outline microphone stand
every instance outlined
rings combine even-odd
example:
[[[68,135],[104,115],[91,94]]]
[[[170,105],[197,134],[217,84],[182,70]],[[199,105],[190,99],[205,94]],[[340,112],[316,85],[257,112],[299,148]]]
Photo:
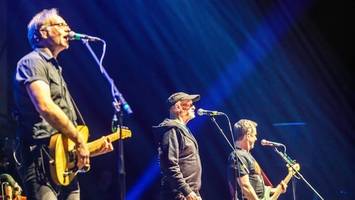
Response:
[[[302,179],[307,185],[319,198],[319,199],[324,200],[324,199],[316,190],[303,176],[299,171],[294,169],[293,165],[295,164],[295,161],[290,158],[286,153],[286,148],[284,152],[279,151],[275,145],[274,150],[287,164],[288,164],[297,175],[299,179]],[[293,195],[295,199],[295,191],[293,191]],[[292,188],[295,189],[295,187]]]
[[[89,40],[83,38],[82,41],[85,45],[99,66],[101,72],[110,84],[111,86],[111,91],[113,100],[112,104],[114,108],[114,115],[112,121],[111,128],[114,133],[119,129],[119,133],[118,148],[118,167],[120,190],[120,196],[119,194],[121,200],[125,200],[126,192],[126,177],[124,157],[124,144],[122,139],[122,135],[123,117],[123,110],[125,110],[128,114],[132,114],[133,112],[121,93],[119,91],[116,86],[114,82],[110,77],[105,69],[102,64],[103,58],[105,54],[106,46],[106,42],[102,39],[99,41],[103,42],[103,52],[99,62],[99,60],[89,44]]]
[[[296,200],[296,183],[297,183],[295,178],[292,178],[291,182],[292,180],[292,192],[293,200]]]
[[[219,131],[219,132],[224,138],[227,142],[230,148],[231,148],[234,152],[235,148],[230,142],[226,136],[222,129],[216,121],[214,117],[212,116],[210,116],[211,121],[215,124]]]
[[[227,142],[229,146],[232,150],[234,152],[236,152],[236,149],[234,145],[232,145],[226,136],[222,129],[217,122],[213,115],[208,115],[210,116],[210,120],[215,124],[218,129],[220,134],[222,134],[222,135]],[[239,175],[240,177],[240,171],[239,166],[245,167],[244,165],[240,165],[239,162],[241,163],[242,162],[237,153],[235,153],[236,159],[237,172]],[[229,129],[234,143],[234,138],[231,126],[230,121],[228,117],[224,112],[223,115],[227,118],[229,125]],[[235,199],[238,200],[238,194],[237,187],[233,188],[235,191],[234,190]],[[241,195],[243,198],[243,192],[241,189]],[[238,184],[236,181],[235,184]],[[233,177],[234,179],[237,177]],[[247,169],[246,169],[247,171],[249,170]]]

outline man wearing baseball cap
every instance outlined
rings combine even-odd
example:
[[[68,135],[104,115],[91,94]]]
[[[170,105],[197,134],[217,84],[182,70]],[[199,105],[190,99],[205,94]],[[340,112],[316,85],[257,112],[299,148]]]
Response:
[[[200,95],[196,94],[191,95],[183,92],[177,92],[170,96],[167,101],[170,117],[166,119],[157,126],[154,126],[156,143],[157,143],[160,162],[161,175],[161,187],[160,198],[163,200],[202,200],[199,192],[201,185],[201,174],[202,170],[197,141],[186,124],[195,117],[195,106],[192,104],[200,99]]]

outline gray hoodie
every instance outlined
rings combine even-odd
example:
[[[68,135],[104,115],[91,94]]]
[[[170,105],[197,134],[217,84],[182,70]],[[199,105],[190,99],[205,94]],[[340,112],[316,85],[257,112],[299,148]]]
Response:
[[[198,195],[201,185],[201,171],[202,173],[200,157],[198,150],[198,145],[196,140],[190,131],[188,127],[174,120],[166,119],[157,126],[154,126],[155,140],[158,147],[158,151],[159,155],[161,172],[162,173],[161,186],[163,198],[169,199],[169,197],[175,197],[182,194],[182,195],[186,196],[193,191]]]

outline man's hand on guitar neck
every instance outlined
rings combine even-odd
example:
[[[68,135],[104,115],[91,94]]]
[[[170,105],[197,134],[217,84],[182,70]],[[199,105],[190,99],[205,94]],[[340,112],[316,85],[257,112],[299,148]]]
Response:
[[[97,151],[91,152],[91,155],[90,156],[92,157],[100,155],[113,151],[113,149],[114,149],[112,144],[108,137],[104,136],[100,139],[104,141],[103,142],[99,149]]]
[[[282,193],[285,193],[287,189],[287,184],[283,181],[281,181],[279,185],[276,187],[281,187]]]
[[[285,193],[287,189],[287,184],[283,181],[281,181],[275,188],[271,188],[271,194],[272,194],[279,190],[282,192],[280,193]]]

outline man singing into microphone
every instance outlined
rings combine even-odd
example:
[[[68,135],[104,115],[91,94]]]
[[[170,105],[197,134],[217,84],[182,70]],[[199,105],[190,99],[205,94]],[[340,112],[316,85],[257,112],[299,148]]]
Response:
[[[201,185],[201,165],[197,141],[189,129],[186,125],[189,121],[195,117],[195,106],[192,104],[200,99],[200,95],[190,95],[182,92],[178,92],[171,95],[168,99],[168,103],[170,118],[165,120],[157,126],[153,127],[155,130],[155,137],[158,148],[161,172],[161,187],[160,200],[201,200],[199,192]]]
[[[235,145],[236,151],[231,152],[228,162],[228,176],[231,195],[233,200],[256,200],[263,199],[267,194],[266,190],[270,190],[271,195],[277,190],[281,190],[285,193],[287,185],[282,182],[275,188],[271,188],[265,185],[264,180],[262,175],[262,171],[260,167],[250,152],[254,147],[254,145],[257,139],[257,123],[250,120],[243,119],[234,124],[234,133],[236,137]]]
[[[77,166],[79,169],[90,164],[88,147],[80,133],[75,128],[77,117],[69,91],[63,78],[61,68],[58,62],[57,58],[60,52],[69,48],[68,34],[71,30],[66,22],[58,13],[56,9],[45,9],[34,16],[28,25],[28,39],[33,51],[22,58],[17,65],[14,86],[15,101],[19,115],[18,120],[19,125],[17,134],[21,141],[20,149],[17,152],[17,158],[20,162],[19,173],[23,181],[26,194],[30,200],[51,200],[62,199],[79,200],[79,184],[75,178],[70,185],[61,187],[54,184],[51,179],[49,172],[49,153],[48,149],[49,139],[52,134],[59,132],[72,140],[75,144],[77,160]],[[112,151],[112,143],[106,142],[101,148],[98,154]]]

